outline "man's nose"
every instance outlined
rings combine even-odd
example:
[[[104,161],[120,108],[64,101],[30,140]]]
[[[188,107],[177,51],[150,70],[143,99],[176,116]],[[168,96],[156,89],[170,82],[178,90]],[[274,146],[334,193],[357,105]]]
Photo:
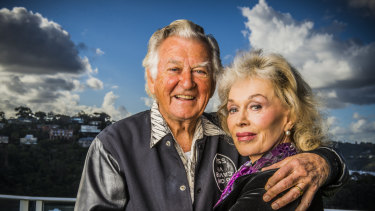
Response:
[[[181,84],[183,88],[188,90],[194,88],[196,84],[195,84],[193,75],[191,70],[190,69],[188,70],[184,70],[181,75],[180,80],[180,84]]]

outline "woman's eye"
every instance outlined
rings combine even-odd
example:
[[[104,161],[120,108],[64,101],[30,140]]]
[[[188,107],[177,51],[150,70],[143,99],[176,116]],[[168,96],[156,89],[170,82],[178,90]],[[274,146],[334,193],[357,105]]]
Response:
[[[228,111],[229,114],[232,114],[238,111],[237,108],[229,108]]]
[[[262,106],[258,104],[256,105],[252,105],[251,104],[250,109],[256,111],[261,109],[262,107]]]

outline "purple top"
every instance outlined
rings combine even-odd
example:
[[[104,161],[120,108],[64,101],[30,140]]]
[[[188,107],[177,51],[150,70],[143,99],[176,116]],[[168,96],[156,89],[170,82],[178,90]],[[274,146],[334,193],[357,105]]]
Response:
[[[249,161],[248,161],[241,166],[236,173],[232,176],[222,194],[219,200],[216,204],[215,206],[216,206],[229,195],[232,190],[233,184],[236,179],[244,175],[252,174],[253,173],[258,172],[264,167],[269,166],[282,160],[287,157],[297,154],[297,151],[294,145],[290,143],[283,143],[278,145],[270,151],[265,154],[253,164]]]

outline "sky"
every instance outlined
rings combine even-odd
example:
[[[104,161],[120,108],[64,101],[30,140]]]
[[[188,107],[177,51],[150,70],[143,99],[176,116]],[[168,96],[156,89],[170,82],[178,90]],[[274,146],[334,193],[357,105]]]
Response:
[[[136,1],[116,0],[68,0],[60,1],[38,0],[0,0],[0,110],[5,112],[7,118],[15,116],[14,108],[27,105],[33,112],[42,111],[68,115],[72,116],[81,111],[88,113],[99,112],[107,112],[115,121],[147,109],[152,102],[145,92],[144,70],[142,61],[147,51],[147,42],[154,31],[167,25],[176,19],[188,19],[202,26],[207,34],[212,34],[218,41],[221,51],[221,58],[224,66],[230,65],[237,52],[258,48],[282,54],[291,64],[297,68],[313,89],[320,101],[329,135],[333,140],[345,142],[375,142],[375,0],[226,0],[152,1],[140,0]],[[215,112],[219,102],[216,93],[205,110]]]

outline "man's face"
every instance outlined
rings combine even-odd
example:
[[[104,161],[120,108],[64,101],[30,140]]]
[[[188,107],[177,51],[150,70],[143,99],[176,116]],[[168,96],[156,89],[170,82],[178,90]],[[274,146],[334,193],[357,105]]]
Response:
[[[210,68],[210,56],[205,43],[197,40],[171,36],[162,42],[159,48],[159,58],[158,71],[156,79],[148,78],[148,86],[150,91],[157,99],[160,111],[167,122],[176,121],[195,120],[202,114],[211,96],[212,84],[212,74]]]

